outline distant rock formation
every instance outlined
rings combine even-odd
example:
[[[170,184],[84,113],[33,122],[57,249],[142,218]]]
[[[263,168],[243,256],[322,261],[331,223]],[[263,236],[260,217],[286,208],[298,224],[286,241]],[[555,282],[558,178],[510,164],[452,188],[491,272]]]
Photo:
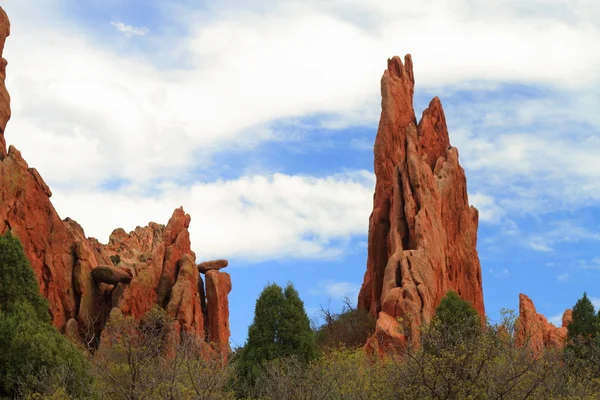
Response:
[[[533,354],[537,356],[546,348],[560,349],[565,347],[568,332],[567,328],[572,320],[572,310],[568,309],[563,314],[561,327],[557,327],[550,323],[543,315],[538,314],[532,300],[526,294],[519,294],[519,315],[515,329],[515,344],[517,347],[528,346]]]
[[[118,308],[121,313],[139,318],[155,304],[165,308],[177,327],[226,348],[229,341],[228,305],[227,296],[232,287],[229,274],[215,270],[207,272],[207,290],[205,290],[191,247],[188,229],[191,218],[182,208],[176,209],[166,226],[152,222],[129,233],[120,228],[113,231],[106,246],[93,238],[87,238],[81,226],[70,218],[60,219],[50,200],[52,193],[35,168],[30,168],[14,145],[6,149],[5,128],[10,116],[10,98],[4,83],[7,61],[1,58],[0,70],[0,234],[10,230],[20,239],[39,283],[41,292],[48,300],[53,323],[70,337],[82,336],[99,338],[112,308]],[[10,29],[9,19],[0,7],[0,57]]]
[[[470,302],[481,316],[485,315],[483,299],[481,268],[476,248],[478,220],[478,211],[468,203],[465,174],[458,161],[458,150],[450,145],[444,112],[439,98],[435,97],[424,112],[418,125],[413,107],[414,80],[412,58],[406,54],[404,64],[398,56],[388,60],[388,67],[381,80],[382,112],[374,148],[374,166],[376,181],[372,212],[369,222],[368,253],[367,268],[358,300],[358,307],[378,317],[378,331],[380,336],[397,316],[408,322],[406,334],[415,343],[419,342],[418,326],[432,318],[436,307],[448,290],[453,289],[462,298]],[[388,334],[388,339],[392,340],[394,335]]]

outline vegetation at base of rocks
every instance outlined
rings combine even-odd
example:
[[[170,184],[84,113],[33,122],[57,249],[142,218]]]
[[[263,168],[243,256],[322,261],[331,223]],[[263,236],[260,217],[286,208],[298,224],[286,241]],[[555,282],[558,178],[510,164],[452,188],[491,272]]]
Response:
[[[23,397],[40,396],[60,392],[75,398],[86,398],[91,395],[93,378],[90,366],[83,353],[72,344],[51,325],[47,302],[40,293],[37,281],[19,240],[9,232],[0,237],[0,397]]]
[[[110,320],[103,333],[100,346],[92,359],[96,376],[98,396],[103,399],[139,400],[143,399],[222,400],[235,398],[233,391],[228,388],[228,381],[232,375],[231,368],[225,361],[224,355],[192,334],[179,334],[173,327],[172,321],[163,309],[156,307],[146,313],[139,322],[130,316],[124,316],[115,308],[111,314]]]
[[[9,234],[0,238],[0,397],[35,399],[107,399],[126,400],[149,399],[217,400],[242,399],[268,400],[357,399],[596,399],[600,390],[600,318],[585,294],[573,308],[573,322],[568,331],[568,344],[565,350],[544,349],[534,354],[526,337],[524,346],[515,346],[515,314],[505,310],[499,323],[483,322],[474,309],[454,292],[449,292],[441,301],[432,320],[420,328],[420,346],[409,345],[385,354],[367,355],[362,346],[374,330],[374,318],[354,308],[348,300],[340,313],[322,312],[326,323],[312,330],[299,294],[290,283],[285,289],[275,285],[267,286],[257,300],[254,320],[245,346],[228,355],[199,339],[196,333],[182,331],[161,307],[154,307],[138,321],[114,308],[103,331],[99,347],[83,352],[68,342],[48,323],[47,304],[37,290],[37,283],[18,241]]]
[[[323,351],[330,349],[343,348],[354,349],[362,347],[373,333],[375,328],[376,319],[367,312],[353,307],[349,298],[344,298],[344,303],[339,313],[334,313],[327,309],[321,308],[321,312],[324,322],[321,326],[315,328],[316,341],[319,348]]]

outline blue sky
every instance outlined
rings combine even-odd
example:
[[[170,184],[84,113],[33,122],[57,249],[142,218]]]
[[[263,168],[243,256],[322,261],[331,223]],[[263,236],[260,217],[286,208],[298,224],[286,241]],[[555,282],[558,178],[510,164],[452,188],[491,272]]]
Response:
[[[345,293],[355,300],[365,270],[367,230],[374,185],[372,149],[380,111],[379,81],[389,56],[413,54],[416,81],[415,108],[418,117],[433,96],[441,97],[453,142],[467,175],[470,200],[480,211],[478,248],[482,265],[486,311],[495,320],[501,308],[517,309],[519,292],[529,294],[540,311],[554,321],[586,291],[600,305],[600,106],[600,3],[589,0],[505,0],[482,2],[466,0],[407,2],[340,0],[224,1],[22,0],[3,4],[13,24],[5,52],[13,112],[6,139],[20,149],[30,165],[36,167],[54,191],[53,201],[61,217],[69,216],[80,222],[88,235],[105,241],[116,226],[131,230],[150,221],[165,223],[174,209],[182,205],[192,217],[190,233],[198,261],[227,257],[234,287],[229,301],[233,345],[243,345],[259,292],[269,283],[295,283],[312,318],[321,304],[337,310]]]

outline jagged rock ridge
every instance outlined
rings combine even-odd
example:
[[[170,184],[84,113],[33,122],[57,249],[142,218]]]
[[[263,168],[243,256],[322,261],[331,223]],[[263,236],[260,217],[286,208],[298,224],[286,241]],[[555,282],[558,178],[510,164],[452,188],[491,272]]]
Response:
[[[559,349],[565,347],[568,333],[568,326],[572,320],[572,310],[568,309],[563,314],[560,328],[550,323],[543,315],[538,314],[532,300],[526,294],[519,294],[519,316],[516,322],[515,331],[515,344],[517,347],[528,346],[532,353],[536,356],[542,353],[544,348],[550,348]]]
[[[124,314],[139,318],[155,304],[164,308],[173,319],[175,330],[190,332],[223,348],[228,347],[229,337],[228,304],[227,296],[231,289],[229,274],[215,270],[206,271],[207,291],[200,275],[191,246],[188,229],[191,218],[182,208],[176,209],[166,226],[151,222],[148,226],[138,228],[127,234],[122,228],[113,231],[106,246],[93,238],[87,238],[82,227],[70,218],[60,219],[50,200],[52,193],[36,169],[29,167],[19,151],[13,146],[6,148],[5,129],[10,116],[10,98],[4,83],[7,61],[2,57],[0,67],[0,234],[10,229],[20,239],[37,278],[42,294],[48,299],[53,323],[70,337],[82,336],[99,338],[112,308],[117,308]],[[6,13],[0,7],[0,57],[10,30],[10,24]],[[212,266],[223,266],[223,259]]]
[[[374,166],[376,181],[372,212],[369,222],[368,253],[367,268],[358,300],[358,307],[378,317],[377,330],[379,335],[399,329],[396,318],[401,316],[408,324],[406,334],[417,344],[419,339],[418,326],[432,318],[436,307],[448,290],[453,289],[464,299],[470,302],[481,316],[485,315],[483,299],[481,268],[476,248],[478,220],[478,211],[468,203],[465,174],[458,161],[458,150],[450,145],[445,116],[440,100],[435,96],[417,124],[413,107],[414,77],[411,55],[406,55],[404,63],[398,56],[390,59],[381,81],[382,111],[374,149]]]

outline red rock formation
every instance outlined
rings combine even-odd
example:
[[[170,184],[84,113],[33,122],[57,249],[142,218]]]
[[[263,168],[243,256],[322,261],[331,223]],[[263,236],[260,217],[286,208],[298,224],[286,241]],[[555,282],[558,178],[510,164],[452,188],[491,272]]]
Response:
[[[209,270],[206,274],[206,294],[207,306],[208,328],[208,341],[212,343],[226,343],[230,335],[229,325],[228,294],[232,289],[231,280],[229,274],[215,270]]]
[[[188,229],[191,219],[182,208],[176,209],[166,226],[152,222],[146,227],[138,227],[128,234],[122,229],[116,229],[110,236],[108,244],[103,244],[93,238],[87,238],[81,226],[71,219],[60,219],[50,200],[52,193],[38,172],[27,165],[20,152],[11,146],[6,150],[5,127],[10,117],[10,98],[4,85],[6,61],[2,58],[0,71],[0,234],[10,229],[20,239],[37,278],[42,293],[48,300],[53,323],[71,337],[78,337],[77,332],[88,341],[94,337],[99,338],[111,310],[118,309],[120,314],[129,315],[139,318],[155,304],[165,308],[183,330],[194,333],[201,338],[213,340],[222,348],[228,346],[229,337],[227,293],[232,289],[229,275],[221,273],[215,278],[207,281],[209,312],[204,310],[207,301],[190,242]],[[9,31],[9,20],[0,7],[0,57]]]
[[[408,331],[411,339],[418,343],[418,326],[432,318],[435,308],[448,290],[452,289],[473,305],[480,315],[484,316],[481,270],[476,247],[478,219],[478,210],[469,206],[464,172],[458,161],[458,150],[450,146],[445,117],[440,100],[436,97],[430,102],[418,125],[413,108],[414,79],[411,55],[406,55],[404,65],[398,56],[388,60],[388,67],[381,80],[382,112],[374,148],[376,184],[369,228],[367,269],[358,300],[359,308],[368,311],[380,320],[387,320],[391,317],[402,317],[409,322]]]
[[[527,345],[531,350],[532,354],[539,355],[544,348],[553,348],[558,349],[562,348],[566,345],[567,331],[567,327],[572,320],[572,311],[568,309],[563,314],[561,327],[556,327],[547,321],[546,317],[537,313],[536,309],[531,299],[524,294],[519,294],[519,315],[515,329],[515,346],[520,347]]]

